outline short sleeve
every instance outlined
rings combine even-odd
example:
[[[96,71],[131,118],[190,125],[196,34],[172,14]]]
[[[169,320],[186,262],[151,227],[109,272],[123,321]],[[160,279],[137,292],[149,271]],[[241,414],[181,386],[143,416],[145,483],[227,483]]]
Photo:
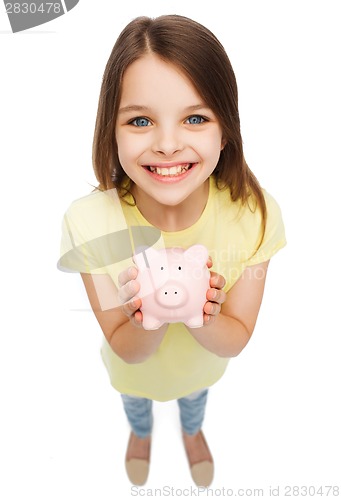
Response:
[[[62,220],[62,230],[60,254],[58,265],[59,270],[66,272],[75,272],[97,274],[106,274],[111,266],[127,257],[131,252],[130,236],[127,230],[127,226],[116,191],[116,189],[104,192],[96,191],[71,203]]]
[[[58,264],[58,269],[65,272],[95,273],[106,273],[102,269],[105,265],[110,263],[113,257],[104,255],[108,252],[110,246],[108,241],[109,235],[95,238],[87,237],[79,231],[79,226],[74,219],[71,209],[64,216],[62,222],[62,232],[60,252],[60,258]]]
[[[266,203],[267,211],[267,219],[264,237],[260,247],[252,257],[247,261],[247,266],[250,266],[264,262],[268,260],[286,245],[285,227],[284,226],[281,210],[277,202],[270,194],[265,191],[263,191]]]
[[[151,246],[160,239],[161,231],[151,226],[129,226],[126,220],[115,189],[110,191],[93,193],[72,203],[64,215],[62,222],[62,230],[60,258],[57,266],[59,270],[66,272],[75,272],[97,274],[109,274],[115,278],[121,269],[133,264],[132,255],[137,247]]]

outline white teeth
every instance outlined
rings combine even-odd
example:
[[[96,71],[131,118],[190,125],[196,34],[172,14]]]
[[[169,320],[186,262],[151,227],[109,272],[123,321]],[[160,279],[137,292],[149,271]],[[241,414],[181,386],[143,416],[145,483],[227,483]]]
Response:
[[[181,167],[179,167],[173,166],[175,167],[171,167],[169,170],[169,175],[174,175],[181,172]]]
[[[151,172],[156,173],[159,175],[166,176],[175,176],[183,173],[187,171],[191,165],[189,162],[188,164],[186,164],[175,166],[169,168],[165,168],[150,166],[149,168]]]

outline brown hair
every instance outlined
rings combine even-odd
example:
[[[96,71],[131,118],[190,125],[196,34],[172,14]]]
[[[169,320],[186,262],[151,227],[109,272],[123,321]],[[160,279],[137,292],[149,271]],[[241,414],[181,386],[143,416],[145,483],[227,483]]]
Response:
[[[115,43],[104,72],[98,107],[93,146],[93,166],[101,190],[116,188],[122,198],[129,188],[125,189],[124,182],[126,176],[118,158],[115,130],[118,108],[120,103],[122,78],[127,67],[148,52],[154,53],[164,60],[178,66],[192,83],[208,107],[212,109],[221,125],[225,144],[214,172],[217,185],[221,188],[229,188],[233,202],[239,200],[244,204],[249,203],[250,195],[259,207],[262,217],[262,239],[264,235],[266,220],[266,205],[260,185],[244,160],[238,108],[238,94],[235,76],[229,59],[222,45],[210,31],[200,24],[186,17],[175,15],[165,15],[153,19],[146,17],[139,17],[130,22],[123,30]]]

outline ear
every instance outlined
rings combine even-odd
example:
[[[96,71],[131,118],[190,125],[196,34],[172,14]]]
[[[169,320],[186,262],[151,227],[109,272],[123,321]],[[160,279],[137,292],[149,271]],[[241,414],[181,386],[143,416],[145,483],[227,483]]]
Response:
[[[144,251],[141,251],[133,254],[133,260],[136,265],[140,271],[141,271],[146,268],[146,263],[144,257]]]
[[[220,151],[222,151],[226,145],[228,141],[226,139],[222,138],[221,143]]]
[[[194,261],[198,264],[204,266],[206,263],[208,259],[208,252],[207,248],[203,245],[197,244],[199,245],[194,245],[190,247],[185,251],[184,255],[187,261],[189,262]]]
[[[151,267],[151,264],[156,258],[159,254],[154,248],[150,247],[138,247],[135,251],[135,252],[133,256],[133,260],[139,269],[140,271]]]

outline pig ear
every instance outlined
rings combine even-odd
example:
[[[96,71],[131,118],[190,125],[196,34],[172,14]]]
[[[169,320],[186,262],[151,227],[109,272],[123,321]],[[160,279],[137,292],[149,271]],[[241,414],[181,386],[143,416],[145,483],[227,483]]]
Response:
[[[138,251],[140,252],[135,252],[133,256],[133,260],[136,265],[139,269],[140,270],[142,270],[146,268],[146,265],[144,257],[143,251]]]
[[[150,247],[138,247],[135,251],[135,252],[133,256],[133,260],[140,270],[142,270],[150,267],[150,263],[153,262],[153,261],[158,253],[154,248]]]
[[[199,245],[194,245],[190,247],[186,250],[184,255],[185,255],[186,260],[191,261],[195,261],[196,263],[204,266],[207,262],[208,258],[208,251],[206,247],[198,244]]]

